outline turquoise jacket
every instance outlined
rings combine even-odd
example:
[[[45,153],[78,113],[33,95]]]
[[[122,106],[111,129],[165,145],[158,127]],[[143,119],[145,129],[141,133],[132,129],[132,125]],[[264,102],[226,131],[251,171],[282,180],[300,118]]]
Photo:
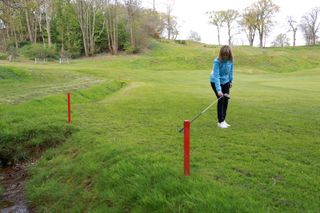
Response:
[[[222,91],[221,90],[221,85],[229,82],[232,83],[233,77],[233,62],[232,62],[228,60],[224,60],[220,62],[218,58],[217,57],[214,61],[212,71],[210,75],[210,82],[214,83],[217,91],[218,92]]]

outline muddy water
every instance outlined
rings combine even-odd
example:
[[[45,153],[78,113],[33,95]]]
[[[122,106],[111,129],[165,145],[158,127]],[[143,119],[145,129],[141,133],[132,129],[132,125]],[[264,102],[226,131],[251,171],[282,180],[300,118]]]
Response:
[[[29,213],[33,212],[29,210],[27,204],[24,187],[27,176],[27,170],[28,166],[35,163],[25,163],[23,164],[17,164],[13,166],[4,168],[0,168],[0,182],[1,186],[6,190],[0,197],[0,213]]]

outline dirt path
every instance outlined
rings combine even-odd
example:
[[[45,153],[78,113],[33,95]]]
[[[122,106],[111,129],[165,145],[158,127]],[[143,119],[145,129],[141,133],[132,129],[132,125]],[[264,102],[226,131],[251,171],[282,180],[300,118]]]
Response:
[[[35,163],[25,163],[23,164],[17,164],[12,167],[0,168],[0,182],[1,186],[6,190],[0,197],[0,213],[31,213],[32,211],[28,209],[26,200],[25,195],[24,187],[27,176],[27,170],[28,166]]]

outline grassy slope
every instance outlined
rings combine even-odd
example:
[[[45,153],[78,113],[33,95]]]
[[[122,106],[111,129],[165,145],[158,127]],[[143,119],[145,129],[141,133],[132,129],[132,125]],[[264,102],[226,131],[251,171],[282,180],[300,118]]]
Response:
[[[236,73],[228,120],[232,124],[232,128],[222,131],[216,128],[215,110],[211,109],[192,125],[191,178],[184,178],[182,172],[182,135],[177,133],[177,128],[181,126],[183,120],[193,116],[209,104],[213,99],[208,83],[208,77],[211,67],[212,57],[217,54],[218,49],[205,48],[195,44],[186,46],[167,43],[154,43],[154,51],[141,56],[102,57],[75,61],[70,65],[36,65],[29,63],[10,65],[17,68],[25,67],[29,70],[43,70],[45,74],[56,72],[53,76],[66,73],[107,81],[114,78],[117,82],[128,81],[127,87],[110,95],[103,93],[104,89],[97,86],[95,92],[87,92],[92,95],[99,93],[99,98],[89,101],[81,100],[81,95],[74,95],[73,124],[77,130],[63,145],[47,151],[32,172],[32,177],[28,184],[28,196],[32,203],[37,206],[39,211],[61,212],[65,211],[120,212],[126,211],[139,212],[166,212],[170,211],[181,212],[217,212],[238,211],[242,212],[275,211],[299,212],[307,210],[315,212],[319,209],[319,187],[317,180],[319,173],[319,140],[317,136],[320,118],[318,113],[320,72],[317,58],[320,54],[319,46],[313,49],[303,48],[269,49],[262,50],[245,47],[234,49],[236,61]],[[65,96],[60,95],[40,100],[39,106],[47,105],[60,112],[54,116],[47,110],[37,110],[38,114],[29,118],[30,122],[38,123],[42,119],[58,119],[61,126],[65,117],[62,105],[54,106],[50,99],[60,102]],[[7,118],[1,120],[7,127],[10,120],[17,118],[18,122],[27,125],[29,121],[22,121],[26,109],[34,110],[34,104],[39,101],[32,101],[10,107],[2,104],[0,113]],[[2,86],[2,97],[7,93]]]

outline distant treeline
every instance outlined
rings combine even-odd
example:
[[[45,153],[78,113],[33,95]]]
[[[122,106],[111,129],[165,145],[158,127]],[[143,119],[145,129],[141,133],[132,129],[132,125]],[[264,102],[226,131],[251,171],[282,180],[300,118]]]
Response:
[[[172,15],[173,1],[166,1],[166,13],[158,12],[154,5],[153,9],[146,9],[142,7],[141,0],[0,0],[0,51],[6,52],[6,56],[0,53],[0,59],[8,56],[13,59],[20,53],[30,58],[63,57],[91,56],[95,54],[107,52],[115,55],[120,51],[125,51],[129,53],[136,53],[148,47],[150,38],[163,38],[175,40],[179,34],[177,18]],[[208,16],[209,22],[214,25],[217,31],[219,46],[221,29],[226,27],[228,34],[228,41],[229,45],[233,44],[235,34],[241,32],[246,34],[249,45],[253,46],[254,41],[259,39],[259,46],[264,48],[266,38],[272,31],[275,24],[274,15],[281,9],[270,0],[259,0],[241,11],[231,10],[209,11]],[[292,34],[292,45],[295,46],[297,30],[301,30],[304,36],[306,45],[317,45],[320,32],[320,7],[315,7],[301,17],[300,22],[289,16],[287,20],[288,26],[283,33],[279,34],[272,43],[273,46],[289,46],[288,33]],[[197,32],[191,31],[189,40],[201,41],[201,37]],[[155,0],[152,1],[155,6]]]
[[[220,32],[223,27],[227,27],[229,45],[232,45],[234,35],[236,34],[235,29],[239,27],[246,35],[251,47],[258,36],[260,47],[264,47],[266,38],[272,31],[276,23],[274,21],[274,15],[279,11],[280,7],[272,2],[272,0],[259,0],[246,8],[241,12],[232,9],[208,12],[209,18],[209,22],[215,26],[217,30],[218,40],[220,46]],[[301,30],[307,45],[316,45],[318,42],[320,31],[320,7],[313,8],[302,16],[300,21],[295,20],[292,16],[287,16],[287,29],[284,29],[284,32],[279,34],[272,43],[273,46],[289,46],[289,39],[286,33],[291,32],[293,37],[292,44],[294,47],[296,43],[296,34],[298,30]]]
[[[168,2],[167,9],[167,13],[160,13],[154,9],[146,9],[142,8],[140,0],[30,0],[0,0],[0,51],[6,52],[10,55],[15,55],[17,49],[22,47],[29,57],[46,57],[55,54],[61,57],[76,57],[81,55],[90,56],[99,53],[108,52],[112,54],[116,54],[120,51],[125,51],[131,53],[136,53],[149,46],[149,38],[157,38],[176,39],[178,34],[176,17],[171,15],[172,6]]]

